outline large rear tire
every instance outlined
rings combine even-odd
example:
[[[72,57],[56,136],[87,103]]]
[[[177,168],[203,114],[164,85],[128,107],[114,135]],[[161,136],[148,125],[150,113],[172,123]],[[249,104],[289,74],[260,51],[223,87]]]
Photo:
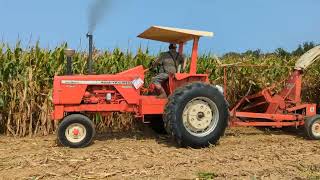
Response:
[[[95,130],[93,122],[86,116],[81,114],[72,114],[65,117],[60,124],[57,131],[57,134],[59,142],[64,146],[74,148],[80,148],[88,146],[92,141],[93,138],[95,134]]]
[[[168,134],[171,134],[178,144],[184,147],[188,146],[196,148],[199,147],[205,147],[211,144],[216,144],[217,142],[224,133],[228,123],[229,114],[228,105],[222,93],[215,87],[211,85],[199,82],[197,82],[185,86],[176,90],[169,98],[165,108],[164,119],[165,126]]]

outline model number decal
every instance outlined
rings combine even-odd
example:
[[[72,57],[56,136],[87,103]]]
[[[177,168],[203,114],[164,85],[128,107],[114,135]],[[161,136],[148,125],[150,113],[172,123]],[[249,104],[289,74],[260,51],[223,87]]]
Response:
[[[93,81],[89,80],[91,81],[81,80],[61,80],[61,83],[64,84],[77,84],[94,85],[132,85],[132,82],[130,81]]]

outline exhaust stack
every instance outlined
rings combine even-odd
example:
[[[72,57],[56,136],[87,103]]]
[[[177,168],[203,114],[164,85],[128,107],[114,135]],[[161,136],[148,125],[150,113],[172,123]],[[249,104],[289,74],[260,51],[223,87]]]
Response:
[[[89,41],[89,54],[87,62],[87,68],[88,74],[92,74],[92,64],[93,48],[93,35],[89,33],[86,34],[88,35],[86,35]]]

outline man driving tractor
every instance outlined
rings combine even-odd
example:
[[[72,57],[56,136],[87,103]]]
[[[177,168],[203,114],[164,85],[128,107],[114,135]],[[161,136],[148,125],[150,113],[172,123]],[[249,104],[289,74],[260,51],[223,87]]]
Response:
[[[161,53],[157,59],[153,62],[151,68],[158,68],[158,74],[154,77],[152,78],[152,82],[159,93],[159,98],[165,98],[168,96],[167,95],[163,87],[162,88],[162,83],[169,79],[169,74],[180,73],[181,69],[181,65],[184,70],[186,65],[185,57],[181,54],[180,54],[176,51],[177,47],[176,44],[170,44],[169,47],[169,51]]]

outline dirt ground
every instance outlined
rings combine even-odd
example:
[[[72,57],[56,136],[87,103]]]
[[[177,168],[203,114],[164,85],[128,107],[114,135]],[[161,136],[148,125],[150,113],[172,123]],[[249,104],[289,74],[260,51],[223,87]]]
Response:
[[[0,179],[120,179],[208,179],[212,178],[217,179],[320,179],[320,141],[313,141],[307,140],[300,136],[286,131],[263,130],[252,128],[234,128],[228,130],[217,146],[201,149],[179,148],[165,136],[159,136],[149,130],[131,133],[98,134],[91,146],[81,149],[73,149],[57,146],[55,134],[44,137],[24,138],[17,138],[0,136]]]

